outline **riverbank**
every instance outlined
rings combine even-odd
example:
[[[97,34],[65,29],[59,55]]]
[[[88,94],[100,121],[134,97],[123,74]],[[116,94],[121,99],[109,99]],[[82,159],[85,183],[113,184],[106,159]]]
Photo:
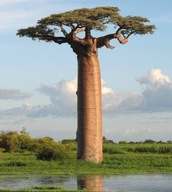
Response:
[[[103,148],[104,156],[103,163],[97,164],[76,159],[76,147],[74,146],[70,149],[68,155],[67,153],[67,158],[56,160],[47,161],[43,160],[38,160],[34,152],[30,152],[26,151],[10,153],[6,152],[5,153],[1,152],[0,155],[0,179],[11,180],[9,179],[18,180],[23,179],[27,177],[31,177],[35,175],[40,176],[59,176],[63,177],[64,175],[68,177],[79,176],[90,176],[96,177],[97,175],[102,176],[120,176],[120,177],[132,175],[148,175],[157,174],[159,175],[172,174],[172,144],[105,144]],[[60,192],[69,191],[90,191],[85,189],[80,190],[76,189],[73,190],[68,188],[53,186],[34,186],[31,184],[29,188],[24,188],[23,190],[19,190],[9,189],[5,187],[0,188],[0,191],[13,191],[11,192],[18,191],[62,191]],[[89,183],[84,180],[80,183]]]
[[[52,175],[66,174],[71,175],[77,174],[102,175],[107,175],[128,174],[136,174],[159,173],[167,173],[172,174],[172,154],[143,153],[114,154],[109,154],[105,153],[103,162],[99,164],[95,164],[90,162],[86,162],[81,160],[76,160],[76,155],[73,151],[68,157],[68,159],[56,161],[47,161],[37,160],[34,154],[30,153],[6,153],[0,154],[0,171],[1,175],[23,175],[29,174]]]
[[[34,139],[30,137],[28,133],[24,130],[19,133],[17,132],[2,132],[0,136],[0,171],[1,175],[24,175],[28,174],[57,175],[61,174],[72,175],[84,174],[85,175],[106,175],[129,174],[163,173],[172,173],[172,141],[163,142],[161,141],[157,142],[150,140],[146,140],[143,142],[128,142],[122,141],[118,143],[108,140],[104,136],[103,141],[103,160],[101,163],[97,164],[76,159],[76,155],[77,147],[76,140],[69,140],[65,139],[58,142],[48,137]]]

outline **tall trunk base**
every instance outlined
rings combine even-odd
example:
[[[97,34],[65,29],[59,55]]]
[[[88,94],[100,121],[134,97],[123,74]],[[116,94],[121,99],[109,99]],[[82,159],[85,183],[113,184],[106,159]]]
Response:
[[[78,99],[78,118],[77,141],[77,158],[98,163],[102,161],[102,115],[101,92],[101,79],[100,74],[99,63],[97,57],[83,57],[78,60],[78,89],[77,93]]]

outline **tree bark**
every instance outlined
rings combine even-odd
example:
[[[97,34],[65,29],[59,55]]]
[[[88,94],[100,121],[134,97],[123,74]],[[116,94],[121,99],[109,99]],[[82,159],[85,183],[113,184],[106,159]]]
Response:
[[[70,44],[73,50],[77,54],[78,64],[78,79],[77,102],[77,113],[78,117],[77,118],[78,122],[77,133],[77,158],[98,163],[103,160],[102,153],[102,110],[101,87],[101,81],[100,68],[98,58],[98,48],[105,46],[108,48],[115,48],[109,44],[111,39],[116,38],[122,43],[124,39],[121,35],[111,34],[98,38],[93,38],[90,33],[86,29],[86,37],[83,39],[78,38],[76,35],[82,29],[74,31],[71,35],[71,39]]]
[[[78,79],[77,102],[78,120],[77,137],[77,158],[98,163],[102,161],[102,112],[101,89],[101,80],[99,63],[97,53],[97,49],[93,46],[89,46],[91,49],[85,51],[78,55]]]

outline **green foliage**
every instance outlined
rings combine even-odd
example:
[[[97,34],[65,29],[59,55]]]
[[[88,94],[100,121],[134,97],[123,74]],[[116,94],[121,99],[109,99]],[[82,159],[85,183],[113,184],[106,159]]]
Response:
[[[154,140],[148,139],[143,142],[146,143],[152,144],[150,143],[156,143]]]
[[[172,155],[172,145],[166,144],[139,144],[141,145],[136,145],[128,148],[129,153],[130,152],[139,153],[158,153],[162,154],[162,153],[166,154],[170,154],[171,153]]]
[[[41,144],[42,145],[39,145],[36,155],[37,159],[42,160],[48,160],[46,161],[55,160],[62,160],[66,159],[68,154],[67,152],[67,148],[63,145],[59,143],[49,140],[48,140],[45,138]]]
[[[13,153],[7,153],[1,154],[0,161],[0,171],[1,175],[14,175],[41,174],[47,175],[58,174],[92,174],[96,175],[103,174],[122,174],[120,173],[128,174],[151,173],[172,173],[172,154],[145,153],[137,153],[129,152],[124,154],[112,154],[104,153],[104,159],[102,163],[98,164],[80,160],[76,160],[76,154],[74,153],[70,154],[70,158],[60,161],[47,161],[37,160],[33,154]]]
[[[20,149],[22,150],[26,150],[30,151],[32,147],[33,143],[32,144],[33,141],[29,134],[25,132],[22,132],[22,130],[18,136],[18,138],[20,145]]]
[[[22,131],[19,133],[15,131],[2,131],[0,135],[0,148],[2,148],[7,152],[13,152],[25,150],[29,150],[30,149],[32,144],[32,140],[28,133],[27,133],[23,131]]]
[[[105,137],[103,137],[103,144],[113,144],[114,143],[113,140],[109,140]]]
[[[132,34],[136,34],[143,35],[148,33],[151,34],[155,31],[155,25],[146,25],[149,21],[148,19],[143,17],[137,16],[130,16],[124,17],[119,14],[119,10],[117,7],[113,7],[107,6],[108,7],[85,8],[78,9],[58,14],[53,14],[38,21],[36,26],[18,30],[17,34],[21,37],[27,36],[33,39],[33,40],[37,39],[47,41],[53,41],[60,44],[63,43],[69,43],[72,38],[72,33],[83,28],[85,29],[85,33],[89,32],[91,35],[91,30],[105,31],[109,24],[113,25],[116,28],[120,29],[124,36],[129,36]],[[60,31],[63,33],[64,37],[58,36],[56,35]],[[67,28],[69,30],[66,30],[66,26]]]
[[[63,144],[76,144],[76,140],[72,139],[64,139],[60,142]]]
[[[145,143],[136,143],[130,144],[125,142],[121,142],[118,144],[104,144],[103,148],[103,152],[105,153],[112,154],[118,154],[135,153],[151,153],[168,154],[172,154],[172,144],[166,143],[157,143],[152,141],[149,143],[147,143],[147,139]]]
[[[122,154],[126,153],[126,152],[123,146],[122,145],[114,144],[103,144],[103,153],[114,154]]]
[[[44,138],[37,138],[32,140],[32,145],[31,150],[32,152],[36,152],[36,153],[40,150],[41,146],[48,145],[50,143],[54,142],[52,138],[46,137],[42,137]]]
[[[137,16],[129,16],[125,17],[119,17],[115,22],[114,20],[115,27],[118,26],[121,28],[122,28],[122,33],[124,36],[128,36],[130,34],[136,34],[143,35],[149,33],[149,34],[153,34],[154,30],[156,29],[154,25],[146,25],[144,24],[149,22],[150,21],[146,18]]]
[[[18,133],[16,132],[11,132],[13,131],[8,132],[4,132],[4,130],[0,135],[0,147],[4,149],[7,152],[13,152],[18,151],[16,150],[20,147],[20,143],[18,137]]]
[[[19,153],[20,149],[18,148],[16,152],[6,153],[0,152],[0,173],[3,174],[71,174],[111,174],[128,173],[126,174],[135,173],[155,173],[159,172],[172,173],[172,142],[163,143],[165,142],[155,142],[151,140],[146,140],[142,143],[133,143],[119,142],[122,144],[109,143],[108,139],[104,138],[103,150],[104,154],[104,159],[102,163],[98,164],[91,163],[76,159],[76,141],[72,140],[67,140],[65,139],[60,142],[56,142],[52,138],[46,137],[43,138],[31,139],[29,146],[32,146],[28,152],[27,147],[22,147],[23,153]],[[15,137],[15,139],[18,134],[19,146],[27,146],[22,139],[22,135],[30,137],[27,133],[21,132],[16,134],[11,134],[11,132],[2,132],[1,135],[1,145],[3,139],[7,138],[11,139],[11,135]],[[23,145],[20,144],[23,142]]]
[[[42,160],[49,160],[47,161],[54,160],[61,160],[67,158],[68,158],[68,152],[74,150],[76,150],[76,142],[74,141],[70,142],[66,142],[66,144],[55,142],[52,138],[48,137],[33,139],[30,136],[24,129],[20,133],[11,131],[1,132],[0,139],[0,152],[2,153],[3,151],[8,152],[23,152],[29,151],[37,154],[36,155],[37,159]],[[9,162],[9,165],[14,165],[18,166],[23,164],[23,162],[17,161],[16,161]]]
[[[59,14],[54,14],[50,16],[40,20],[38,22],[39,25],[50,25],[54,26],[58,24],[61,25],[63,25],[71,27],[73,25],[81,27],[79,28],[86,27],[93,29],[102,31],[106,29],[106,25],[105,24],[111,23],[112,18],[114,19],[119,16],[118,11],[120,10],[116,7],[98,7],[96,8],[83,8],[74,10]]]

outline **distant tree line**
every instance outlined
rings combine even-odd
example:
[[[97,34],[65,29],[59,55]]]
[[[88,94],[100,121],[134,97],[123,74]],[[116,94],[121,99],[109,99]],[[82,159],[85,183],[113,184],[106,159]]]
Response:
[[[51,138],[49,137],[37,138],[33,138],[27,133],[25,128],[23,128],[21,132],[13,131],[1,131],[0,134],[0,153],[4,153],[8,152],[12,153],[16,152],[23,153],[29,152],[35,154],[37,159],[40,160],[63,160],[67,158],[69,158],[71,153],[76,153],[76,140],[74,139],[64,139],[61,141],[55,141]],[[131,142],[121,141],[120,142],[115,144],[113,140],[109,140],[105,137],[102,138],[103,142],[103,152],[111,154],[118,153],[134,152],[139,153],[147,152],[158,153],[172,153],[172,145],[166,145],[168,144],[172,144],[172,141],[170,140],[166,142],[160,141],[156,141],[149,139],[145,140],[145,141],[136,142],[130,141]]]
[[[155,143],[159,144],[158,143],[162,144],[169,143],[167,144],[172,144],[172,140],[165,141],[159,140],[161,141],[156,141],[149,139],[147,139],[143,141],[128,141],[130,142],[124,141],[120,141],[117,143],[122,144],[145,144],[143,143],[148,144],[157,144]],[[103,137],[103,143],[107,143],[111,144],[110,143],[114,144],[116,143],[112,140],[110,140],[105,137]]]

